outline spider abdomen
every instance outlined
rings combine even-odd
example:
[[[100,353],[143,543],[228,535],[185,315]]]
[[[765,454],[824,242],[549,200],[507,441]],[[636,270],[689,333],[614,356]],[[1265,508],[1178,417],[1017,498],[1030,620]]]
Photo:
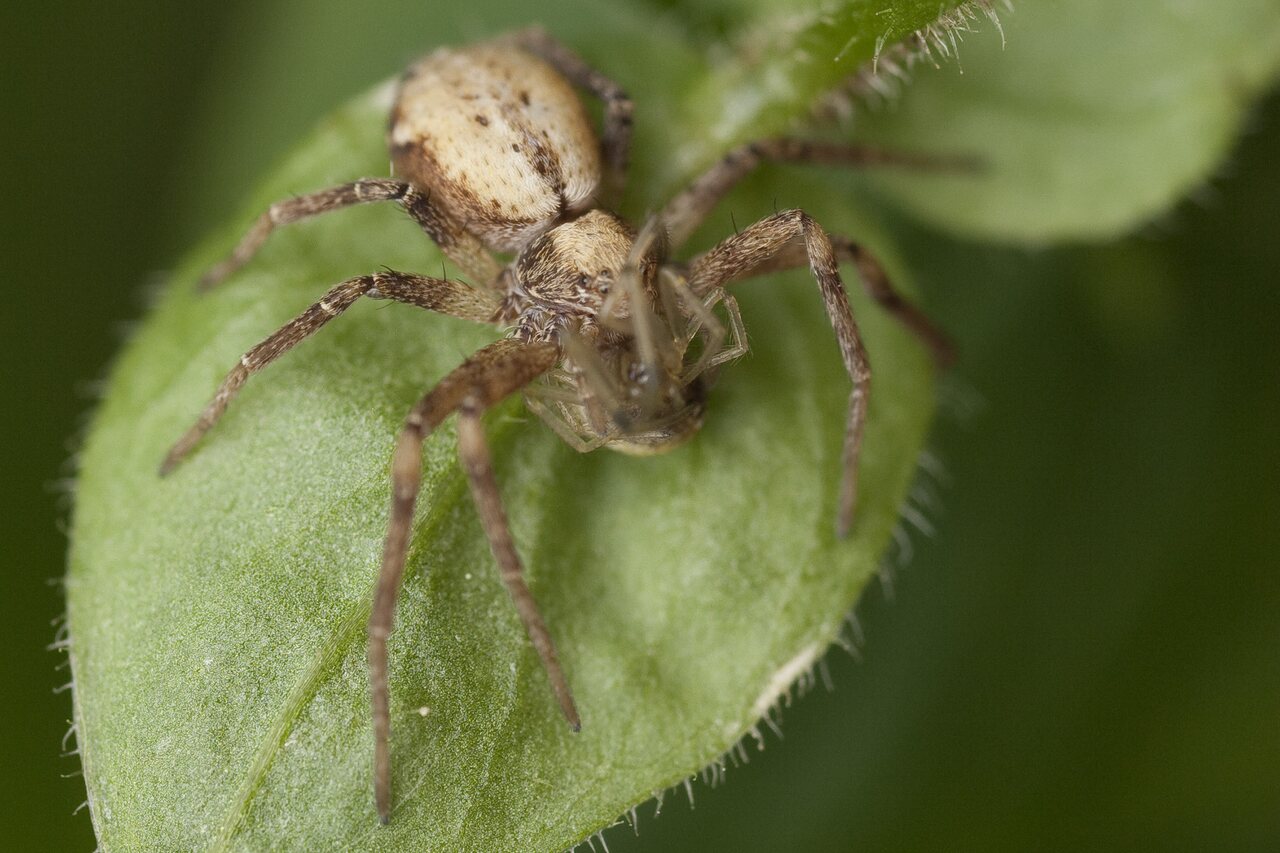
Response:
[[[388,139],[395,171],[430,196],[460,226],[500,252],[517,250],[551,226],[590,207],[601,178],[600,145],[588,115],[572,85],[544,61],[513,45],[500,42],[437,50],[410,68],[402,78],[389,124]]]

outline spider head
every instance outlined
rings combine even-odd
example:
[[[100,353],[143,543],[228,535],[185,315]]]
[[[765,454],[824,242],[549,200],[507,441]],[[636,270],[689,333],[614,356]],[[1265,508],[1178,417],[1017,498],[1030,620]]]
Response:
[[[602,312],[625,318],[629,315],[627,295],[617,290],[624,272],[639,273],[643,286],[651,292],[660,259],[658,240],[637,259],[637,234],[624,220],[611,213],[597,209],[559,225],[536,238],[520,253],[515,262],[515,275],[523,291],[543,309],[584,319],[603,319]]]

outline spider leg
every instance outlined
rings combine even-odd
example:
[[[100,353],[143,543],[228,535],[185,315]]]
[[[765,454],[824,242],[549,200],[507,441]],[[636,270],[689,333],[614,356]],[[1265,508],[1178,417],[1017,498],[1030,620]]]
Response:
[[[209,269],[199,280],[197,289],[208,290],[215,287],[250,261],[277,227],[360,204],[381,201],[398,201],[450,259],[474,280],[488,284],[499,274],[500,267],[479,241],[461,230],[430,204],[428,198],[403,181],[367,178],[274,203],[255,222],[229,255]]]
[[[401,199],[409,187],[401,181],[378,179],[362,179],[353,182],[273,203],[255,222],[228,256],[208,270],[199,280],[198,288],[202,290],[212,289],[247,263],[259,250],[277,226],[285,225],[325,213],[368,202]]]
[[[625,186],[628,167],[633,115],[633,102],[624,90],[615,82],[592,67],[575,53],[540,27],[533,26],[513,34],[512,39],[519,45],[544,60],[575,85],[590,92],[604,104],[602,151],[605,169],[604,192],[605,198],[611,205],[619,199]]]
[[[922,309],[895,289],[884,267],[876,256],[860,244],[847,237],[831,236],[832,241],[838,258],[852,263],[857,270],[864,289],[875,301],[929,349],[938,368],[945,369],[953,365],[956,359],[955,345],[949,336],[936,325]]]
[[[600,436],[611,436],[617,427],[625,427],[622,392],[619,382],[610,372],[609,366],[596,347],[596,336],[588,339],[583,333],[567,328],[560,331],[558,338],[569,360],[581,402],[587,412],[592,429]],[[598,336],[599,330],[592,330]],[[621,417],[624,423],[617,423]]]
[[[227,375],[198,419],[169,450],[160,468],[161,476],[170,473],[217,422],[250,376],[274,361],[346,310],[362,296],[391,299],[477,322],[489,322],[498,309],[498,302],[491,292],[474,288],[456,281],[393,271],[384,271],[347,280],[331,288],[325,296],[243,355],[238,363]]]
[[[853,384],[849,402],[843,456],[843,471],[837,511],[837,535],[843,537],[850,531],[856,509],[858,464],[865,425],[871,376],[869,360],[840,278],[834,246],[825,231],[802,210],[788,210],[768,217],[726,239],[692,262],[689,268],[690,287],[697,293],[703,293],[766,267],[771,260],[790,251],[793,244],[801,244],[818,285],[840,349],[842,360]]]
[[[936,325],[920,307],[896,290],[881,262],[866,248],[850,238],[838,235],[829,235],[838,260],[853,264],[858,272],[858,278],[865,292],[929,349],[938,368],[945,369],[951,366],[956,360],[955,346],[949,336]],[[772,257],[760,259],[755,266],[738,270],[727,283],[802,266],[810,261],[803,242],[795,240]]]
[[[390,730],[387,643],[393,624],[395,604],[403,575],[416,500],[420,487],[423,440],[451,413],[460,410],[459,449],[481,519],[500,567],[502,577],[539,655],[567,719],[577,729],[578,718],[567,683],[559,666],[550,636],[525,583],[497,492],[479,422],[480,413],[519,390],[556,364],[560,350],[551,343],[524,343],[509,337],[483,348],[446,376],[414,406],[406,418],[391,461],[392,491],[391,514],[368,627],[369,643],[368,653],[375,742],[374,772],[376,805],[381,822],[389,822],[391,805]]]
[[[651,217],[637,237],[626,262],[618,273],[616,285],[599,309],[603,323],[632,336],[639,369],[628,383],[627,402],[636,406],[640,412],[651,412],[660,405],[664,377],[679,371],[682,353],[677,352],[674,332],[658,313],[659,303],[653,303],[644,286],[642,268],[647,258],[664,254],[665,231],[659,220]],[[615,316],[619,302],[624,296],[627,302],[627,313],[625,318]]]
[[[978,164],[970,158],[891,151],[863,145],[815,142],[783,137],[760,140],[742,145],[730,151],[681,192],[670,200],[659,216],[669,229],[672,249],[680,247],[702,223],[721,199],[740,181],[765,161],[855,167],[888,166],[927,170],[971,170]]]
[[[597,449],[607,443],[608,433],[602,436],[593,432],[580,433],[565,415],[563,405],[550,398],[549,394],[540,390],[533,390],[525,395],[526,407],[552,429],[567,444],[578,453],[586,453]],[[580,395],[574,395],[573,402],[577,403]]]
[[[691,290],[682,277],[665,268],[660,274],[658,284],[664,302],[673,306],[681,305],[692,321],[675,336],[682,356],[698,333],[705,330],[706,342],[696,362],[680,371],[680,379],[686,385],[716,366],[739,357],[748,351],[745,330],[736,300],[722,288],[713,288],[701,298]],[[712,310],[717,303],[724,304],[729,324],[727,329]],[[679,308],[674,307],[667,310],[679,312]],[[725,338],[731,338],[727,346]]]
[[[473,498],[495,558],[499,565],[501,579],[514,603],[530,640],[538,653],[564,716],[575,731],[581,728],[580,719],[567,681],[560,666],[552,638],[524,579],[522,564],[512,539],[506,514],[502,504],[480,418],[484,408],[483,402],[473,397],[468,399],[459,410],[458,430],[460,459],[467,474]]]

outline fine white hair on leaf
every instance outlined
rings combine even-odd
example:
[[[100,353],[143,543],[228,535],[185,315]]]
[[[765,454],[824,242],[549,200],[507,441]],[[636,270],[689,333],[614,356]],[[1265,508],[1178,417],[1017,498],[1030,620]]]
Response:
[[[886,601],[893,604],[896,600],[896,593],[893,567],[885,563],[881,563],[878,570],[878,577]]]
[[[853,659],[861,663],[862,657],[860,649],[853,643],[851,638],[847,636],[843,626],[836,638],[835,644]]]
[[[983,12],[990,22],[994,25],[1000,36],[1002,50],[1007,46],[1007,40],[1003,26],[997,13],[992,5],[987,4],[982,6]],[[1007,2],[1006,7],[1012,9]]]
[[[969,0],[949,10],[942,10],[936,19],[897,41],[889,42],[890,32],[886,31],[877,37],[871,59],[833,90],[819,97],[812,112],[819,118],[848,121],[856,105],[873,108],[895,99],[910,82],[912,70],[917,63],[924,62],[939,70],[944,62],[954,61],[960,73],[965,73],[959,61],[959,47],[966,34],[978,32],[976,26],[987,20],[1000,36],[1002,50],[1007,42],[1006,32],[997,12],[997,4],[1012,12],[1011,0]],[[858,41],[856,36],[848,40],[834,58],[839,62]]]
[[[855,645],[860,649],[865,643],[865,634],[855,611],[851,610],[846,616],[846,623],[849,627],[853,635]]]
[[[823,649],[822,644],[812,643],[806,647],[776,670],[771,676],[755,702],[752,709],[755,716],[762,718],[772,726],[772,721],[769,716],[769,712],[783,695],[788,693],[791,686],[803,673],[809,669]]]
[[[710,787],[716,787],[727,781],[727,766],[737,767],[749,763],[750,757],[745,743],[752,739],[761,752],[767,744],[760,725],[767,726],[779,740],[785,739],[780,724],[782,708],[808,693],[820,682],[828,692],[834,691],[835,685],[825,653],[830,647],[816,642],[808,645],[774,671],[751,708],[756,722],[744,731],[724,753],[713,759],[691,776],[684,777],[666,789],[651,791],[655,819],[660,816],[667,791],[682,787],[692,809],[697,805],[692,785],[697,778]],[[851,610],[845,616],[832,641],[856,659],[861,659],[860,646],[866,641],[855,612]],[[632,805],[611,826],[626,823],[638,837],[638,806]],[[946,478],[937,457],[930,456],[920,464],[934,480]],[[596,851],[595,838],[599,837],[602,848],[608,849],[603,829],[578,843]],[[922,495],[921,503],[934,504],[936,492],[930,481]],[[888,595],[893,595],[888,567],[881,566],[881,577]],[[905,507],[918,516],[920,511],[909,504]]]
[[[768,709],[762,718],[773,733],[779,740],[784,740],[784,735],[779,724],[774,720],[772,715],[777,706],[775,705]]]
[[[912,487],[909,493],[910,497],[923,510],[935,513],[940,513],[942,509],[941,499],[933,482],[924,477],[918,477],[917,481]]]
[[[936,529],[932,523],[926,518],[919,508],[907,501],[905,501],[900,509],[901,516],[920,532],[927,537],[933,537],[936,533]]]
[[[891,532],[895,546],[895,556],[894,560],[897,565],[905,565],[910,562],[914,555],[914,549],[910,536],[902,522],[897,522]]]
[[[950,485],[951,479],[944,462],[936,454],[926,449],[919,456],[918,463],[921,472],[930,476],[935,483],[941,486]]]
[[[834,681],[825,654],[818,662],[817,667],[821,680],[827,692],[834,692],[835,688]]]

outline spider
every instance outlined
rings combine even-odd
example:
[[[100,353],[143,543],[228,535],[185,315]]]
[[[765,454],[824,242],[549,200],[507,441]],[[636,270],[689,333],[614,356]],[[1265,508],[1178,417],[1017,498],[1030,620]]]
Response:
[[[829,235],[803,210],[786,210],[764,218],[684,263],[668,260],[737,182],[765,161],[857,165],[937,165],[932,158],[784,138],[763,140],[734,149],[672,199],[639,232],[600,203],[617,200],[626,176],[633,106],[623,90],[541,29],[532,28],[468,47],[438,49],[409,68],[400,79],[387,136],[396,179],[368,178],[271,204],[227,257],[202,276],[200,288],[210,290],[249,262],[276,227],[358,204],[391,200],[403,208],[471,282],[390,270],[349,278],[242,356],[196,421],[167,453],[160,474],[169,474],[214,425],[247,380],[364,297],[392,300],[507,330],[505,337],[475,352],[427,392],[407,415],[391,460],[391,513],[367,633],[374,740],[375,805],[381,823],[391,814],[390,722],[387,651],[419,487],[423,440],[456,412],[460,461],[499,570],[566,720],[577,731],[581,721],[552,639],[526,583],[493,472],[480,416],[515,392],[568,443],[582,452],[602,446],[637,456],[669,451],[696,434],[704,419],[708,389],[719,365],[746,352],[741,316],[725,286],[756,275],[807,264],[818,285],[851,382],[836,529],[841,537],[851,529],[857,497],[857,470],[869,391],[870,365],[837,268],[841,260],[854,263],[869,294],[923,341],[941,365],[952,358],[948,340],[917,308],[894,291],[880,263],[854,240]],[[575,88],[584,89],[603,102],[603,133],[598,136]],[[514,255],[505,265],[494,253]]]

